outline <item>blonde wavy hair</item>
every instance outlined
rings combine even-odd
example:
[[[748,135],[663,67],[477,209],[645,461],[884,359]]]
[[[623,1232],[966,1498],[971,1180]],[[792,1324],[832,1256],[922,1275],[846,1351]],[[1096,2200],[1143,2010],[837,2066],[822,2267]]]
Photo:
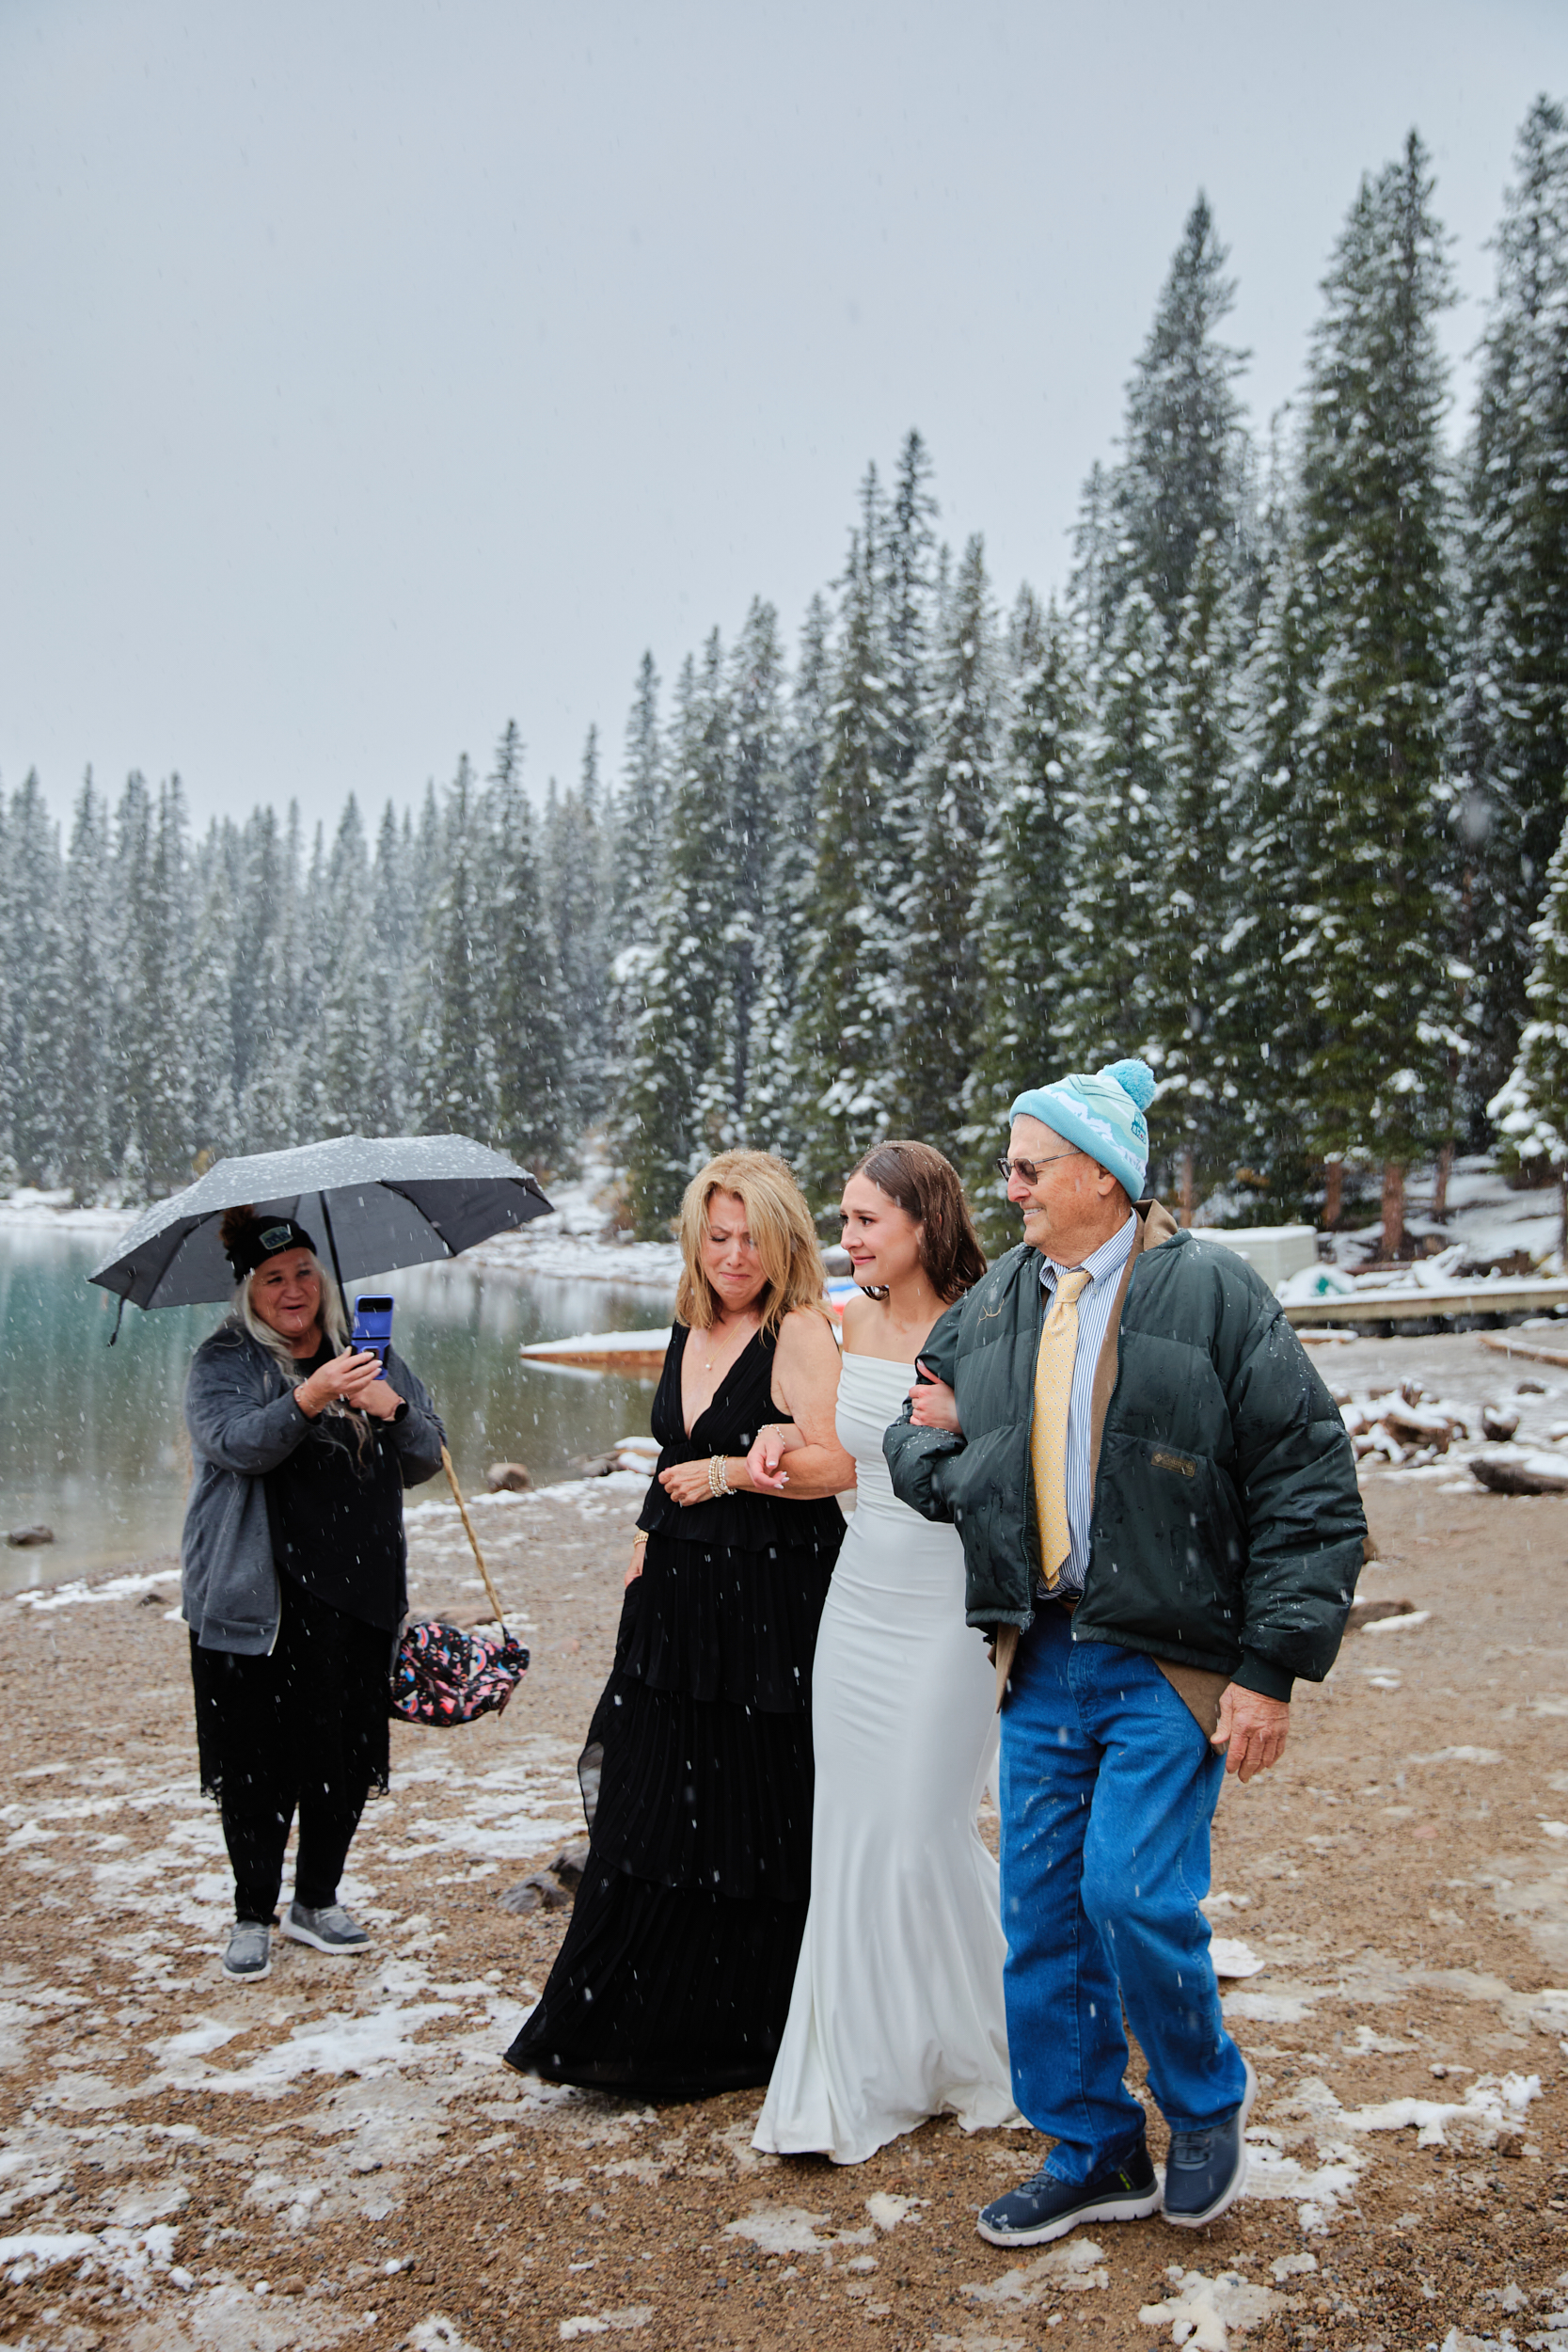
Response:
[[[767,1281],[761,1307],[763,1331],[775,1337],[786,1314],[800,1308],[830,1317],[824,1297],[826,1274],[810,1210],[791,1169],[780,1157],[754,1150],[736,1150],[717,1156],[693,1178],[683,1198],[677,1231],[684,1262],[675,1305],[675,1317],[690,1328],[710,1329],[719,1310],[715,1295],[701,1263],[701,1249],[708,1229],[708,1205],[715,1192],[731,1193],[741,1200]]]

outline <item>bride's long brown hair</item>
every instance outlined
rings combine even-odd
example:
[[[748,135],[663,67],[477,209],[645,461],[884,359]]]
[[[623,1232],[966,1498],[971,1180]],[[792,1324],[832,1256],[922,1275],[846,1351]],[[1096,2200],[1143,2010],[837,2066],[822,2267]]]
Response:
[[[929,1145],[911,1140],[890,1140],[873,1147],[849,1172],[850,1177],[863,1175],[921,1226],[920,1257],[922,1269],[945,1307],[974,1285],[988,1268],[958,1173],[946,1157]],[[865,1284],[867,1295],[879,1299],[887,1295],[885,1289]]]

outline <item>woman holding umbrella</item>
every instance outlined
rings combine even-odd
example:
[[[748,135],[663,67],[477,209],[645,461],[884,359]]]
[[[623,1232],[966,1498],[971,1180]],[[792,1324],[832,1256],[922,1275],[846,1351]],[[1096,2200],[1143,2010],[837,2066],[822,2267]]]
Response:
[[[287,1216],[259,1217],[248,1206],[225,1213],[220,1239],[238,1285],[232,1315],[195,1354],[184,1400],[196,1467],[182,1540],[182,1610],[189,1629],[202,1788],[219,1799],[235,1886],[235,1917],[223,1965],[232,1979],[264,1978],[290,1823],[300,1818],[293,1895],[282,1933],[328,1954],[350,1954],[368,1944],[366,1932],[337,1899],[339,1879],[370,1788],[388,1786],[388,1666],[406,1602],[402,1491],[440,1469],[444,1431],[424,1388],[400,1358],[350,1349],[340,1291],[324,1274],[310,1233]]]

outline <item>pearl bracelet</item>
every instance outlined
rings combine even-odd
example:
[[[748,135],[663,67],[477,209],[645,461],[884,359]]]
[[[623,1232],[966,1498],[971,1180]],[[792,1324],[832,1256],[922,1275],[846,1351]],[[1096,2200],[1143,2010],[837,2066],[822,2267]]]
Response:
[[[729,1496],[734,1493],[728,1474],[727,1457],[721,1454],[711,1455],[708,1470],[708,1482],[711,1498],[715,1500]]]

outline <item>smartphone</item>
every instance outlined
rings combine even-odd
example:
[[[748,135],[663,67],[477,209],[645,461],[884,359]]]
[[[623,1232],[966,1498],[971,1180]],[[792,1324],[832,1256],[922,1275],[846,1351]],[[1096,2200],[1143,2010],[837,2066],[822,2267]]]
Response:
[[[372,1350],[377,1354],[384,1368],[390,1343],[394,1300],[389,1295],[362,1295],[356,1298],[350,1344],[356,1350]]]

